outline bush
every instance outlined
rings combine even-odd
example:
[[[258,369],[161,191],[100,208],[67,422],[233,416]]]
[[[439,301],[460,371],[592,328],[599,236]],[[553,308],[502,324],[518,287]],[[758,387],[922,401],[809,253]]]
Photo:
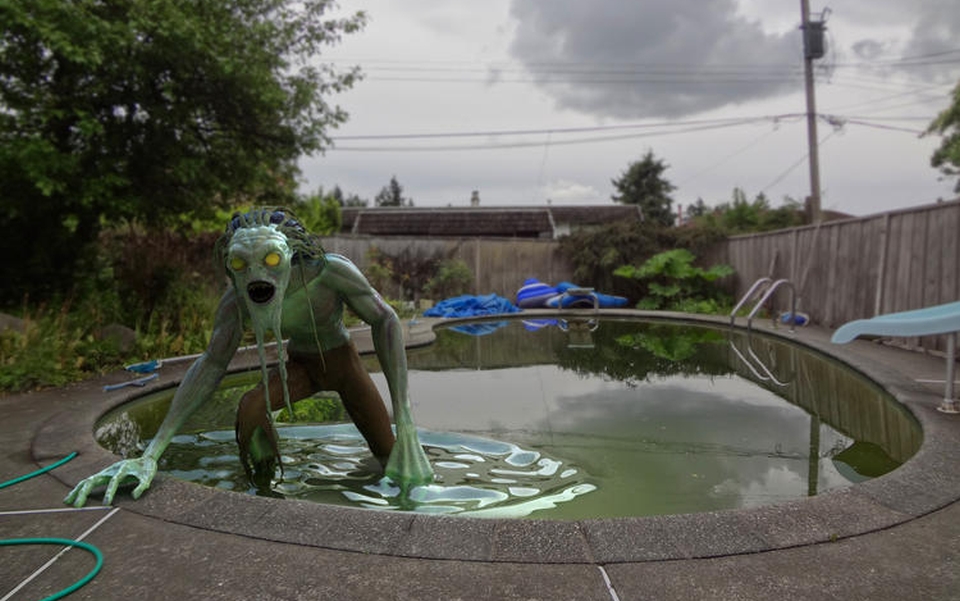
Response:
[[[473,273],[462,259],[448,259],[441,262],[435,275],[428,280],[424,287],[424,294],[437,299],[443,299],[458,296],[470,291],[473,280]]]
[[[669,228],[647,222],[639,223],[620,222],[592,230],[579,231],[559,239],[561,252],[573,263],[575,282],[581,285],[594,287],[605,292],[635,299],[642,298],[647,292],[643,283],[633,278],[615,277],[614,270],[621,265],[637,265],[659,253],[671,249],[686,248],[696,255],[706,252],[715,244],[724,238],[724,233],[717,228],[692,226],[676,228]]]
[[[730,304],[730,300],[715,283],[721,278],[734,274],[734,269],[727,265],[717,265],[704,269],[693,264],[695,257],[690,251],[681,248],[662,252],[649,259],[639,267],[631,265],[621,266],[614,271],[614,275],[638,280],[646,284],[648,294],[638,303],[637,308],[652,310],[669,310],[693,313],[719,313]]]
[[[31,312],[23,312],[23,331],[7,330],[0,333],[0,390],[18,392],[49,386],[60,386],[121,365],[121,352],[115,340],[98,338],[97,331],[102,325],[100,316],[91,304],[77,311],[72,311],[69,303],[62,303],[57,310],[45,305]]]

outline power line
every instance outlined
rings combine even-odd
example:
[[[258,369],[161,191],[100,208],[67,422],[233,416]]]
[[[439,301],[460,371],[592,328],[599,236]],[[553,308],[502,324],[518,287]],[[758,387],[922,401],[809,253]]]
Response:
[[[541,140],[529,141],[505,142],[453,145],[411,146],[334,146],[330,151],[369,152],[435,152],[491,150],[537,147],[543,146],[545,142]],[[550,140],[550,146],[558,146],[587,144],[683,134],[739,126],[745,123],[730,123],[690,127],[685,129],[601,136],[562,140]]]
[[[481,137],[521,137],[533,135],[547,135],[551,146],[586,144],[677,135],[735,127],[767,121],[776,122],[784,119],[797,118],[800,114],[784,114],[771,116],[708,120],[694,120],[682,122],[617,126],[602,126],[578,128],[561,128],[537,130],[501,130],[481,132],[418,133],[374,135],[333,138],[335,144],[330,151],[367,152],[410,152],[467,151],[540,147],[546,143],[543,139],[522,141],[496,141],[455,145],[443,144],[411,146],[398,145],[380,146],[343,146],[336,143],[343,140],[400,140],[447,139]],[[645,129],[638,132],[559,139],[552,137],[566,133],[593,133],[618,129],[638,129]]]
[[[417,133],[383,134],[366,134],[337,136],[333,137],[334,141],[417,139],[481,137],[555,134],[587,133],[616,130],[643,129],[713,125],[739,124],[751,122],[774,121],[803,116],[800,112],[786,114],[716,119],[700,119],[611,125],[556,128],[449,132]]]
[[[492,150],[555,146],[601,143],[634,139],[681,135],[765,123],[778,124],[803,118],[805,113],[783,113],[785,114],[722,119],[709,119],[637,124],[559,128],[438,132],[416,132],[389,134],[366,134],[339,136],[333,138],[334,145],[329,151],[360,152],[435,152]],[[837,129],[848,123],[854,125],[920,135],[924,131],[887,124],[891,122],[924,121],[928,119],[920,116],[872,117],[860,115],[839,115],[818,113],[817,118],[825,120]],[[478,143],[406,145],[402,144],[380,145],[342,145],[341,142],[440,141],[475,138],[514,138],[510,140],[491,140]],[[534,140],[517,139],[531,136],[541,136]]]

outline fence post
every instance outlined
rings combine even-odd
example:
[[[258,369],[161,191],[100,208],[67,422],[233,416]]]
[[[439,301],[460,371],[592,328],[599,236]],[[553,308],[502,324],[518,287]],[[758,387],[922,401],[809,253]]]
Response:
[[[481,247],[480,242],[480,238],[476,237],[474,240],[475,266],[475,277],[474,294],[479,296],[481,288],[481,264],[480,251]]]
[[[874,306],[874,316],[878,315],[882,312],[883,291],[885,284],[885,274],[888,251],[888,234],[890,222],[890,212],[883,215],[883,223],[880,234],[880,253],[877,280],[877,287]]]

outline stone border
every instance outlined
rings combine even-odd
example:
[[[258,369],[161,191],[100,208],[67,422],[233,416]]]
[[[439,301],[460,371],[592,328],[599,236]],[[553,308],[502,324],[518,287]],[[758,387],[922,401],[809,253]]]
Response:
[[[887,475],[812,498],[751,509],[647,517],[590,519],[570,521],[491,519],[402,513],[323,505],[304,501],[282,501],[215,489],[158,475],[151,489],[137,502],[121,493],[115,503],[133,513],[193,527],[266,540],[337,550],[415,558],[525,563],[600,564],[703,558],[758,552],[828,542],[889,528],[929,513],[960,499],[960,473],[952,456],[960,435],[951,418],[935,411],[940,400],[908,378],[856,352],[855,345],[835,346],[799,331],[794,335],[759,324],[753,329],[814,349],[863,373],[904,404],[919,421],[924,437],[919,451],[907,463]],[[166,361],[160,378],[150,387],[103,393],[102,385],[129,379],[129,374],[120,373],[63,390],[63,395],[76,395],[76,403],[47,420],[35,435],[32,451],[35,460],[44,463],[78,450],[80,456],[51,474],[69,487],[117,459],[97,444],[92,434],[96,421],[110,410],[143,395],[176,385],[191,362],[187,359]],[[723,318],[628,310],[607,310],[600,313],[603,317],[648,318],[727,325]],[[415,344],[429,343],[436,320],[421,320],[418,331],[407,339]],[[257,365],[255,353],[241,353],[230,368],[237,372]],[[587,316],[587,312],[525,311],[523,317]]]

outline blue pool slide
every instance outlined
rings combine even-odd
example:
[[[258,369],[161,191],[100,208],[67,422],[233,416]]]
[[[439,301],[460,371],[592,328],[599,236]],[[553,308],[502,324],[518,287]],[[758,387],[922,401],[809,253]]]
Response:
[[[880,315],[872,318],[851,321],[836,330],[831,339],[833,343],[845,344],[862,335],[901,337],[936,335],[947,335],[946,371],[944,400],[938,409],[946,413],[960,413],[960,404],[954,398],[954,381],[957,332],[960,332],[960,302],[953,302],[919,309]]]

